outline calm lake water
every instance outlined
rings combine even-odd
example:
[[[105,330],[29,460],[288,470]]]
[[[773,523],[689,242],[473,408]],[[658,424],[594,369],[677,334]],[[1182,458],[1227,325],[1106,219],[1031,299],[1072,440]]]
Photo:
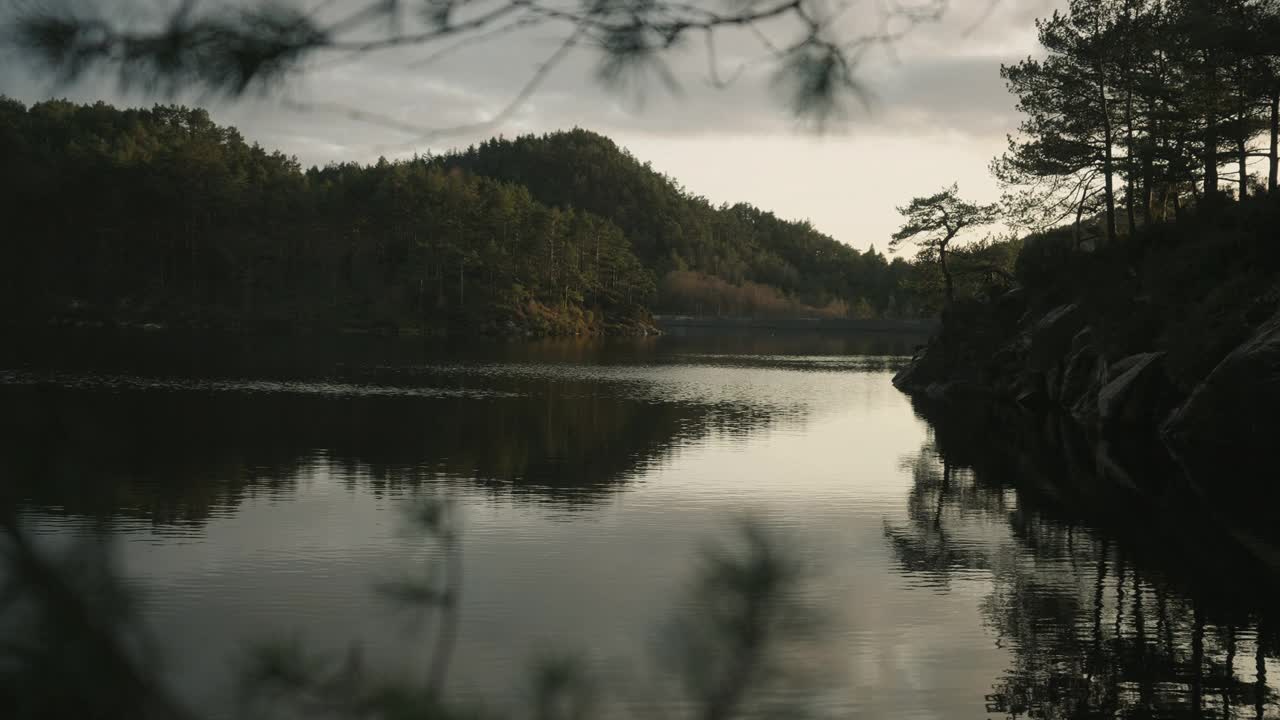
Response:
[[[432,551],[405,527],[404,510],[417,498],[447,496],[460,512],[465,576],[452,692],[520,715],[532,661],[551,652],[580,652],[618,707],[679,706],[661,662],[664,630],[697,566],[699,547],[732,537],[735,520],[750,515],[783,539],[810,571],[803,598],[822,612],[821,635],[784,661],[805,678],[803,699],[819,716],[884,718],[1029,717],[1280,717],[1280,624],[1273,576],[1174,491],[1155,499],[1100,482],[1071,461],[1037,446],[1026,424],[998,425],[914,406],[889,381],[919,338],[709,335],[598,343],[493,344],[441,349],[417,341],[359,338],[332,342],[83,337],[11,346],[0,355],[0,401],[6,409],[0,467],[18,490],[27,524],[48,545],[100,532],[112,541],[123,574],[141,591],[144,617],[165,650],[167,672],[181,697],[210,717],[231,717],[237,662],[254,641],[295,638],[318,650],[343,651],[355,642],[382,671],[413,677],[425,672],[431,628],[373,592],[374,585],[419,568]]]

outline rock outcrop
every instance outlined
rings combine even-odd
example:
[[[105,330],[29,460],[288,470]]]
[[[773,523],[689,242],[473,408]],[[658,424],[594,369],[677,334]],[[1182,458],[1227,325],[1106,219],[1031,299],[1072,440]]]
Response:
[[[1154,352],[1130,356],[1117,361],[1109,369],[1106,383],[1096,393],[1096,419],[1098,424],[1110,433],[1138,431],[1142,432],[1158,425],[1177,402],[1177,394],[1164,369],[1163,363],[1164,353]]]
[[[1168,446],[1195,477],[1203,477],[1226,471],[1246,473],[1262,471],[1274,474],[1275,453],[1280,437],[1280,312],[1259,326],[1251,337],[1227,355],[1192,393],[1185,403],[1163,424],[1162,433]]]
[[[894,385],[905,392],[938,400],[1003,402],[1037,412],[1060,412],[1094,434],[1099,441],[1117,440],[1128,442],[1147,436],[1161,439],[1191,473],[1201,477],[1219,471],[1225,464],[1254,467],[1274,463],[1272,449],[1280,438],[1280,311],[1256,327],[1251,335],[1228,354],[1188,394],[1171,381],[1164,352],[1154,351],[1109,358],[1085,312],[1075,303],[1062,303],[1039,311],[1029,308],[1021,290],[1014,290],[988,302],[959,302],[945,313],[940,330],[922,351],[894,377]]]
[[[1162,436],[1189,467],[1200,472],[1225,458],[1254,458],[1280,435],[1280,415],[1270,410],[1280,402],[1280,314],[1258,329],[1254,337],[1230,354],[1189,398],[1171,381],[1164,352],[1148,352],[1109,358],[1085,312],[1075,303],[1063,303],[1038,312],[1027,308],[1019,290],[987,303],[966,303],[946,312],[941,331],[894,379],[894,384],[905,392],[939,401],[1004,403],[1035,414],[1060,415],[1081,428],[1098,449],[1098,467],[1109,467],[1107,474],[1126,483],[1132,482],[1123,468],[1155,445],[1163,455]]]

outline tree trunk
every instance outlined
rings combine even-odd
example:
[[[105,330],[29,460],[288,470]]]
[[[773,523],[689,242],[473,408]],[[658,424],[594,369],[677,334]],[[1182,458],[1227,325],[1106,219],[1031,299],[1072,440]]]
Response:
[[[954,294],[953,279],[948,267],[947,256],[948,254],[945,243],[939,247],[939,260],[940,268],[944,278],[946,298],[948,305],[954,301]]]
[[[1079,251],[1082,241],[1081,224],[1085,205],[1089,196],[1089,189],[1087,186],[1081,194],[1080,200],[1077,206],[1073,228],[1073,240],[1075,249]]]
[[[1203,671],[1205,622],[1201,608],[1193,603],[1193,612],[1191,674],[1190,682],[1193,708],[1193,716],[1202,718],[1204,675]]]
[[[1248,153],[1249,135],[1245,122],[1248,118],[1248,108],[1245,108],[1244,93],[1244,64],[1239,60],[1235,60],[1235,162],[1239,167],[1239,176],[1240,190],[1236,195],[1240,200],[1244,200],[1249,194],[1249,157]]]
[[[1147,120],[1145,136],[1141,141],[1142,199],[1142,219],[1144,226],[1148,226],[1153,222],[1155,195],[1155,169],[1154,164],[1157,151],[1158,138],[1162,137],[1162,130],[1156,106],[1157,102],[1152,96],[1143,94],[1143,112]]]
[[[1144,227],[1152,224],[1153,182],[1153,149],[1148,141],[1144,146],[1143,155],[1142,206],[1142,216]]]
[[[1206,101],[1205,123],[1202,140],[1202,161],[1204,172],[1203,181],[1203,198],[1206,203],[1211,203],[1219,188],[1218,163],[1218,120],[1216,108],[1220,101],[1218,96]],[[1218,79],[1213,52],[1205,49],[1203,58],[1205,69],[1203,93],[1216,93]]]
[[[1134,131],[1133,124],[1133,103],[1132,90],[1127,87],[1125,113],[1127,157],[1126,161],[1126,211],[1129,236],[1133,236],[1136,230],[1136,221],[1134,204],[1137,194],[1135,184],[1136,180]]]
[[[1207,201],[1218,193],[1217,147],[1218,141],[1216,125],[1216,119],[1210,110],[1204,137],[1203,158],[1204,166],[1203,193]]]
[[[1263,624],[1259,622],[1257,633],[1255,666],[1256,670],[1255,697],[1255,720],[1263,720],[1268,692],[1268,688],[1266,668],[1266,660],[1263,639]]]
[[[1146,626],[1146,615],[1143,594],[1143,585],[1139,570],[1135,568],[1132,584],[1133,604],[1133,612],[1135,631],[1135,640],[1134,645],[1138,648],[1139,666],[1139,694],[1142,702],[1142,706],[1150,717],[1154,702],[1154,684],[1149,662]]]
[[[1108,243],[1114,242],[1116,235],[1116,216],[1114,186],[1114,169],[1112,148],[1114,140],[1109,105],[1106,94],[1105,80],[1100,78],[1098,86],[1099,99],[1102,112],[1104,153],[1103,154],[1104,190],[1106,210],[1106,230]]]
[[[1093,607],[1094,611],[1093,615],[1092,654],[1095,658],[1100,658],[1102,652],[1103,632],[1103,612],[1105,588],[1108,571],[1107,566],[1109,551],[1109,542],[1104,539],[1099,550],[1096,573]]]
[[[938,493],[934,518],[934,529],[940,529],[941,523],[941,518],[950,487],[951,473],[951,465],[949,461],[945,459],[943,461],[943,472],[942,483]]]
[[[1278,179],[1277,175],[1280,168],[1280,149],[1278,145],[1280,141],[1280,92],[1275,92],[1271,99],[1270,136],[1268,188],[1270,192],[1276,191]]]
[[[1106,140],[1107,146],[1104,151],[1104,176],[1105,186],[1104,191],[1106,211],[1106,236],[1109,243],[1114,242],[1117,232],[1114,180],[1114,171],[1112,159],[1110,130],[1108,122],[1108,128],[1106,132]]]
[[[1225,716],[1230,718],[1232,707],[1232,685],[1235,678],[1235,666],[1237,645],[1236,638],[1236,628],[1234,624],[1227,627],[1225,670],[1230,681],[1222,684],[1222,704]]]
[[[1237,97],[1237,119],[1236,142],[1237,160],[1239,168],[1239,185],[1238,198],[1242,201],[1247,197],[1248,193],[1247,145],[1248,139],[1246,102],[1244,96],[1245,81],[1243,64],[1237,60],[1235,71],[1236,76],[1235,81]]]
[[[1244,200],[1248,194],[1247,146],[1246,141],[1243,137],[1237,138],[1237,150],[1239,170],[1239,182],[1240,186],[1238,196],[1240,200]]]

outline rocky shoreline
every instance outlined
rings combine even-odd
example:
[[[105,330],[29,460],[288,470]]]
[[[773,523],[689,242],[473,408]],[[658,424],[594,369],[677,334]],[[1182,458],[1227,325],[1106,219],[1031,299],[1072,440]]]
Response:
[[[1188,390],[1175,382],[1167,368],[1167,354],[1160,346],[1118,357],[1100,341],[1093,320],[1080,305],[1068,302],[1041,309],[1029,301],[1023,289],[1013,289],[987,301],[961,301],[944,312],[940,330],[892,380],[896,388],[930,402],[958,406],[998,405],[1019,413],[1033,424],[1046,416],[1073,425],[1093,445],[1094,473],[1112,482],[1158,494],[1183,483],[1220,507],[1231,507],[1254,531],[1280,539],[1280,522],[1276,522],[1274,504],[1280,497],[1280,463],[1271,450],[1280,434],[1280,311],[1255,327],[1248,338],[1234,347]]]

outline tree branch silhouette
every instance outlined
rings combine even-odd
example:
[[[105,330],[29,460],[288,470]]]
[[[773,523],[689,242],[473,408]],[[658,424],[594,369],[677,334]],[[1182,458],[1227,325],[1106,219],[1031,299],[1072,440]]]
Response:
[[[469,125],[439,128],[412,126],[417,139],[484,129],[506,119],[528,99],[574,47],[591,47],[601,56],[597,77],[607,85],[617,85],[631,69],[649,64],[674,88],[676,79],[660,62],[660,56],[682,45],[690,35],[703,35],[710,85],[721,88],[737,80],[745,66],[725,79],[718,71],[714,35],[731,30],[749,30],[766,48],[762,61],[776,65],[775,83],[786,87],[786,104],[796,117],[823,126],[840,112],[843,95],[864,97],[853,75],[867,47],[891,45],[917,26],[940,19],[950,0],[905,0],[880,7],[879,22],[873,32],[843,36],[833,26],[849,5],[829,11],[821,0],[742,0],[738,2],[669,2],[661,0],[585,0],[581,3],[540,0],[371,0],[349,12],[326,20],[337,4],[329,1],[307,11],[286,2],[253,7],[221,7],[199,12],[194,2],[184,2],[169,12],[158,10],[130,23],[100,8],[39,3],[11,13],[9,42],[61,84],[76,81],[91,72],[114,71],[122,85],[171,94],[196,88],[231,97],[272,88],[289,76],[339,62],[397,49],[421,50],[425,55],[408,66],[417,68],[471,45],[553,24],[568,26],[557,51],[533,69],[527,82],[492,119]],[[313,104],[353,118],[407,131],[411,124],[343,107],[330,101]],[[796,40],[778,43],[766,30],[784,26]]]

